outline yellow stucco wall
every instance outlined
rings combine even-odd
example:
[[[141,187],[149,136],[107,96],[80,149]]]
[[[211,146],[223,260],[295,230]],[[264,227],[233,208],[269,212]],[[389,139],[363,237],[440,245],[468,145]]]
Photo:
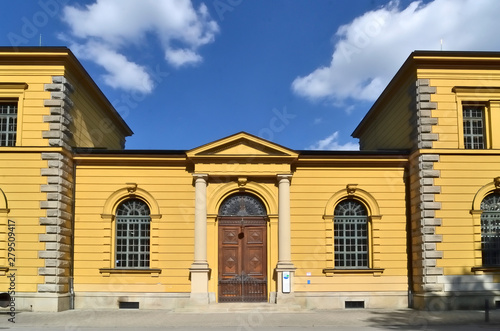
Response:
[[[402,150],[411,149],[413,145],[412,136],[414,132],[413,122],[413,108],[415,104],[415,88],[416,75],[413,73],[408,76],[400,79],[396,82],[394,82],[389,94],[381,97],[373,107],[376,110],[359,133],[354,136],[359,139],[361,150],[385,150],[389,149]]]
[[[297,268],[295,283],[295,291],[305,291],[319,292],[324,291],[406,291],[408,287],[407,274],[406,229],[404,169],[396,167],[362,167],[354,164],[350,167],[298,167],[292,179],[291,194],[292,234],[292,258]],[[383,274],[359,274],[355,272],[344,274],[324,274],[322,269],[334,267],[333,256],[333,211],[338,199],[346,198],[351,196],[367,205],[370,216],[375,216],[371,219],[369,243],[370,268],[383,268]],[[357,184],[355,193],[350,196],[345,188],[349,184]],[[376,203],[380,215],[373,215],[374,203]],[[367,200],[360,191],[370,195],[372,201]]]
[[[5,100],[18,100],[18,133],[16,146],[48,146],[48,141],[42,138],[42,132],[49,130],[49,124],[43,122],[43,116],[51,114],[49,108],[44,107],[43,100],[50,99],[50,92],[44,91],[44,84],[52,83],[52,75],[62,75],[64,68],[61,66],[0,66],[0,101]],[[25,87],[20,85],[9,87],[10,83],[14,83],[25,84]]]
[[[26,153],[17,148],[10,148],[9,152],[0,153],[0,187],[4,193],[7,201],[9,211],[5,220],[11,220],[15,225],[15,250],[10,257],[15,258],[15,263],[16,283],[16,290],[20,292],[37,292],[37,284],[43,283],[43,277],[38,276],[38,268],[44,266],[44,261],[38,258],[39,251],[45,249],[45,244],[39,241],[39,234],[45,233],[45,227],[39,224],[39,217],[45,216],[45,211],[40,209],[40,202],[46,200],[46,194],[40,192],[40,185],[46,183],[46,179],[40,176],[41,168],[47,167],[47,161],[42,161],[39,153]],[[0,267],[9,267],[7,247],[8,235],[2,234],[0,246],[2,251],[2,261]],[[0,277],[0,283],[3,288],[8,287],[9,279],[5,277]],[[2,232],[6,232],[6,224],[2,224]]]
[[[77,169],[76,195],[75,256],[75,291],[158,292],[190,292],[189,268],[193,260],[194,208],[194,189],[191,175],[184,167],[148,166],[100,166],[79,165]],[[381,167],[377,169],[366,167],[351,168],[347,167],[323,168],[298,167],[292,177],[291,192],[291,244],[293,262],[297,268],[295,281],[296,291],[407,291],[406,227],[404,169],[400,167]],[[113,267],[114,227],[112,219],[103,217],[103,207],[114,193],[127,187],[127,183],[137,183],[138,189],[146,191],[156,202],[160,210],[161,218],[152,220],[151,241],[151,268],[159,268],[163,271],[158,275],[103,275],[98,269]],[[333,267],[333,228],[332,215],[335,201],[331,201],[332,196],[339,193],[347,197],[346,185],[354,183],[361,190],[369,192],[376,201],[379,212],[371,222],[370,249],[370,268],[383,268],[383,274],[370,274],[324,275],[323,269]],[[238,185],[237,178],[212,176],[207,187],[207,258],[212,271],[212,276],[209,282],[209,291],[217,293],[218,253],[217,223],[216,218],[220,204],[227,196],[242,191],[253,194],[260,198],[266,206],[270,219],[268,223],[268,277],[269,291],[277,291],[273,274],[278,255],[277,190],[276,177],[262,177],[257,173],[252,173],[243,187]],[[248,175],[253,168],[240,165],[239,170]],[[211,173],[225,166],[212,164]],[[324,217],[327,209],[330,216]]]
[[[70,111],[74,122],[70,125],[70,129],[73,134],[71,145],[76,147],[93,148],[122,149],[125,141],[125,135],[116,120],[109,115],[109,111],[108,106],[103,104],[102,101],[95,97],[95,91],[87,88],[87,86],[82,85],[79,79],[70,73],[67,73],[68,79],[74,88],[74,92],[71,94],[71,98],[74,103],[74,108]]]
[[[430,86],[436,87],[436,93],[431,96],[431,101],[437,103],[437,109],[432,111],[432,117],[438,118],[438,124],[433,126],[432,132],[439,134],[439,140],[433,143],[433,148],[450,148],[455,149],[460,148],[464,148],[463,141],[463,129],[462,106],[462,102],[479,102],[486,106],[486,114],[485,122],[487,129],[487,148],[500,149],[500,135],[492,128],[500,119],[498,100],[491,103],[489,102],[500,98],[500,70],[483,70],[461,69],[449,70],[439,69],[418,69],[418,76],[430,79]],[[455,87],[468,87],[465,89],[454,90]]]
[[[154,166],[133,166],[124,164],[119,166],[119,162],[113,166],[91,166],[83,165],[77,167],[76,194],[75,241],[75,291],[176,292],[190,292],[189,267],[193,261],[194,205],[194,191],[191,174],[187,173],[184,167],[160,165]],[[159,208],[160,218],[153,216],[151,226],[151,268],[162,268],[161,274],[119,274],[103,275],[98,270],[102,268],[113,268],[114,258],[114,219],[110,217],[101,217],[103,213],[115,212],[118,203],[129,195],[115,194],[117,192],[126,191],[127,183],[136,183],[138,188],[135,194],[144,199],[150,204]],[[110,211],[104,211],[104,206],[110,206]],[[157,211],[152,208],[151,213],[157,215]]]
[[[443,251],[443,259],[438,260],[438,266],[443,267],[445,275],[452,275],[471,274],[471,268],[481,266],[481,238],[480,215],[472,213],[474,200],[480,201],[494,189],[493,180],[500,175],[498,165],[500,161],[500,156],[493,151],[487,151],[481,156],[470,153],[443,151],[440,157],[440,162],[435,165],[436,169],[440,170],[441,176],[435,180],[436,185],[441,186],[441,194],[436,196],[436,200],[441,203],[441,210],[436,212],[436,217],[442,218],[442,224],[435,232],[443,237],[442,243],[437,245],[438,250]],[[487,191],[480,192],[483,187],[488,185],[492,186]]]

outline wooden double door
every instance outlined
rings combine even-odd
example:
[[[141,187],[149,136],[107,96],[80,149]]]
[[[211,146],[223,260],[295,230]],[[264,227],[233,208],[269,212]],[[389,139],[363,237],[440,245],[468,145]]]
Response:
[[[262,302],[267,301],[267,222],[265,217],[250,217],[223,217],[219,219],[219,271],[218,280],[219,302]]]

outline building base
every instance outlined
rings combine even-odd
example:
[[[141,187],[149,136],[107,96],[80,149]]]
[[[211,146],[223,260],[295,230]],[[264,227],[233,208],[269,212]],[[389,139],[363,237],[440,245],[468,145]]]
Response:
[[[40,312],[57,312],[70,309],[71,296],[68,294],[40,293],[28,293],[16,292],[14,299],[9,307],[0,309],[0,311],[13,310],[17,312],[27,311]]]
[[[101,292],[77,292],[75,296],[75,309],[114,309],[125,308],[148,309],[173,309],[186,306],[190,300],[190,293],[139,293],[115,292],[111,293]]]
[[[294,295],[296,303],[307,309],[343,309],[347,308],[388,309],[399,309],[408,308],[408,296],[407,292],[295,292]]]

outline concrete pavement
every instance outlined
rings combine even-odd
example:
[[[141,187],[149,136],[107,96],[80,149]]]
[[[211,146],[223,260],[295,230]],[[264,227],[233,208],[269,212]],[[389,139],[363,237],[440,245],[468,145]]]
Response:
[[[418,311],[409,309],[397,310],[369,309],[281,311],[275,309],[275,305],[264,306],[260,305],[255,309],[225,308],[221,306],[217,309],[201,312],[189,311],[155,310],[74,310],[55,313],[20,312],[15,315],[15,323],[7,321],[11,317],[5,312],[0,313],[0,329],[7,328],[25,330],[31,329],[40,330],[71,330],[100,329],[98,330],[119,329],[167,329],[171,328],[191,330],[211,328],[245,330],[267,330],[285,327],[296,329],[313,328],[326,330],[334,328],[340,330],[357,328],[366,330],[379,329],[408,330],[442,330],[444,326],[456,326],[455,329],[483,329],[500,330],[500,310],[490,311],[490,322],[486,324],[484,311],[450,311],[438,312]]]

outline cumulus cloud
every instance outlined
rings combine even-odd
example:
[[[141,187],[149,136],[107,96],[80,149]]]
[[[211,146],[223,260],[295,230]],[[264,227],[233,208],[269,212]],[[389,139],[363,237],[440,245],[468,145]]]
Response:
[[[336,40],[331,61],[327,66],[319,67],[309,74],[296,78],[292,84],[293,91],[297,94],[312,100],[330,100],[335,103],[341,103],[348,99],[372,101],[377,98],[409,54],[415,50],[439,50],[441,38],[444,42],[443,50],[497,50],[500,43],[500,34],[492,32],[500,30],[500,21],[497,16],[500,11],[500,1],[494,0],[435,0],[428,3],[417,1],[411,3],[405,8],[400,8],[399,1],[392,1],[379,9],[367,12],[347,24],[340,27],[335,34]]]
[[[165,53],[165,57],[169,63],[176,67],[180,67],[189,64],[194,64],[198,63],[202,61],[202,57],[193,51],[189,49],[176,49],[168,48]]]
[[[334,133],[324,139],[320,140],[313,144],[308,147],[309,150],[345,150],[343,151],[350,150],[359,150],[359,145],[356,143],[348,142],[344,144],[340,144],[338,141],[339,137],[339,131],[335,131]]]
[[[104,77],[105,83],[113,87],[129,90],[138,90],[146,93],[151,92],[154,86],[147,67],[123,55],[125,50],[130,51],[132,48],[139,52],[145,52],[152,51],[153,47],[147,43],[148,38],[156,38],[163,49],[166,61],[175,68],[201,62],[202,58],[198,51],[201,46],[213,42],[219,28],[217,24],[210,16],[206,5],[202,3],[198,8],[193,7],[191,0],[96,0],[95,3],[85,6],[65,6],[63,20],[70,26],[69,35],[63,35],[66,40],[70,40],[72,44],[71,48],[85,58],[93,61],[104,68],[108,72]]]
[[[152,91],[154,84],[145,67],[129,61],[124,55],[118,53],[106,45],[95,41],[88,41],[85,45],[73,44],[70,47],[78,58],[92,60],[104,68],[108,73],[103,75],[104,82],[108,85],[114,88],[120,88],[128,90],[136,90],[144,93],[148,93]]]

